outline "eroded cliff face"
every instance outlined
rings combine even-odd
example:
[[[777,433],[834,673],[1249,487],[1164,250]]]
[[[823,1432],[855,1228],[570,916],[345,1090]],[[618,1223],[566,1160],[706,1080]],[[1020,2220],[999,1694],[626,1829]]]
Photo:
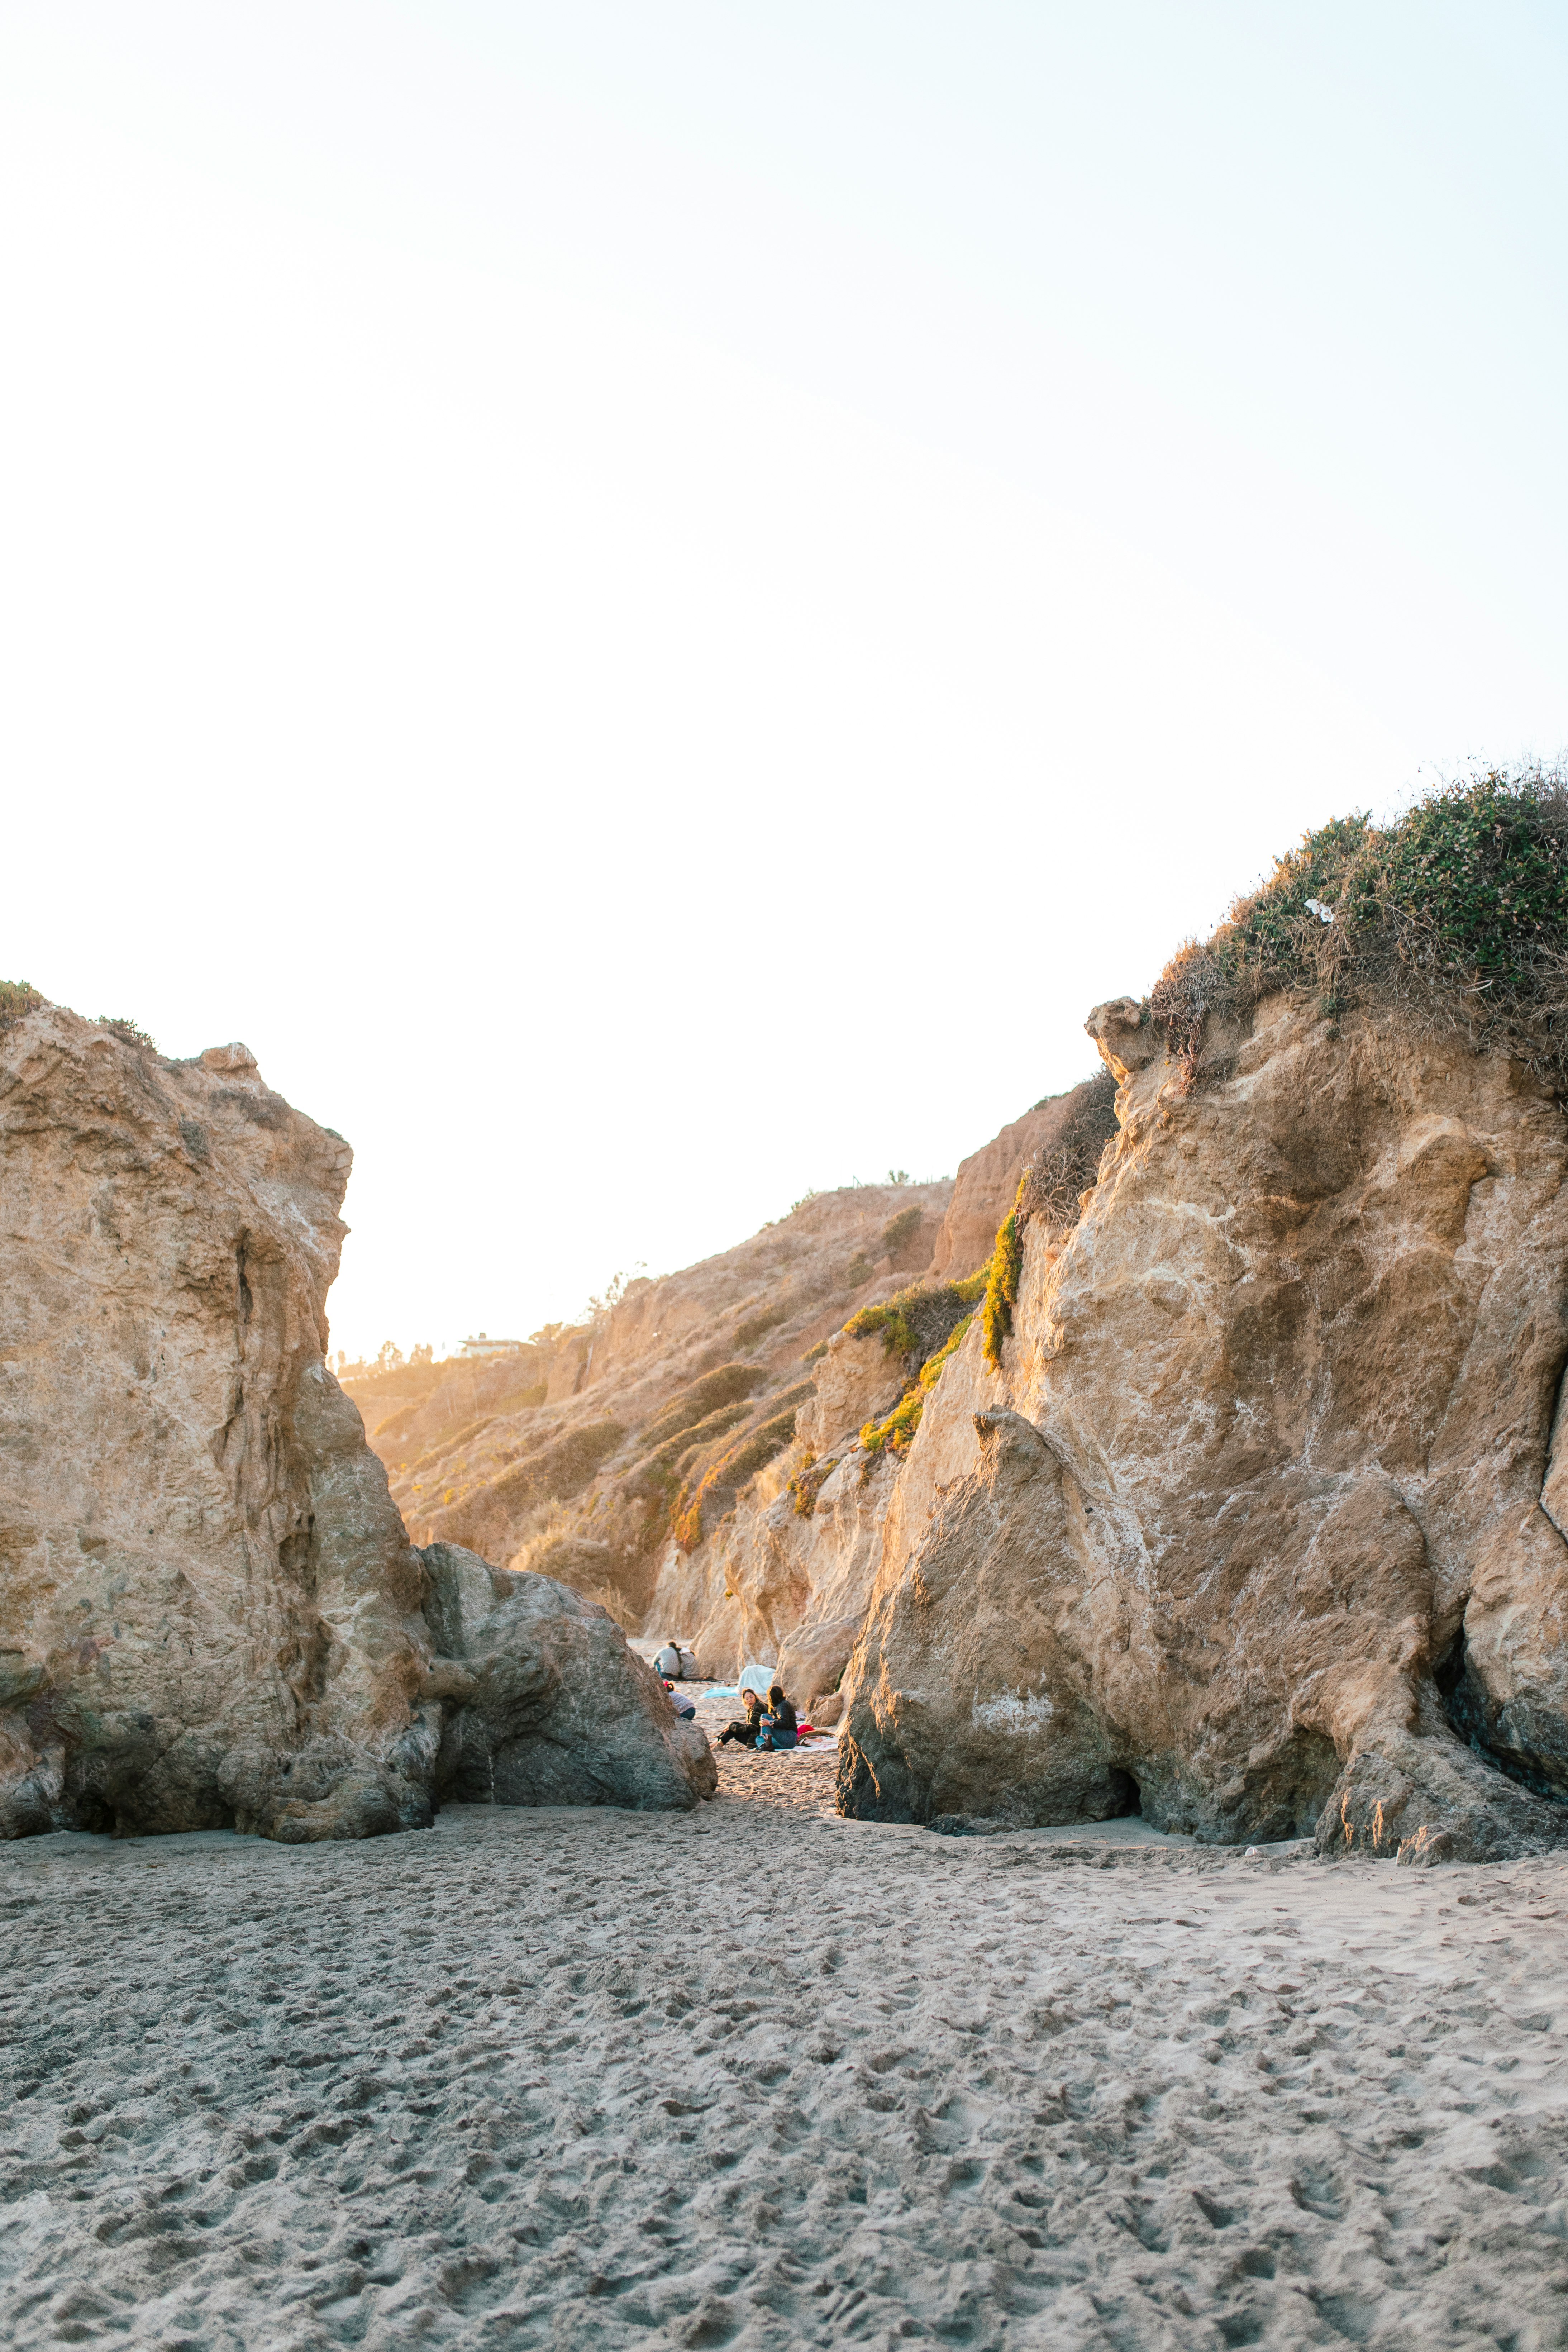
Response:
[[[780,1486],[773,1467],[795,1447],[796,1413],[814,1398],[814,1355],[857,1307],[898,1288],[929,1263],[953,1188],[942,1184],[857,1187],[816,1196],[742,1245],[668,1277],[633,1282],[600,1326],[563,1331],[510,1362],[445,1368],[425,1400],[374,1426],[372,1440],[391,1471],[393,1495],[419,1541],[458,1544],[548,1574],[604,1602],[627,1630],[689,1634],[723,1612],[728,1539]],[[706,1645],[703,1661],[729,1672],[742,1638],[738,1619]]]
[[[833,1713],[817,1703],[834,1693],[858,1635],[882,1559],[884,1524],[898,1479],[892,1457],[867,1457],[856,1442],[861,1426],[895,1402],[907,1376],[878,1335],[856,1339],[840,1331],[814,1365],[812,1392],[795,1412],[795,1439],[689,1555],[673,1541],[667,1546],[647,1620],[649,1632],[668,1632],[692,1643],[704,1672],[730,1676],[750,1660],[773,1666],[796,1701],[826,1721]]]
[[[603,1602],[626,1629],[695,1644],[705,1671],[729,1675],[749,1658],[777,1665],[804,1701],[831,1695],[861,1625],[882,1554],[882,1525],[899,1481],[896,1457],[868,1463],[855,1448],[859,1427],[897,1402],[910,1371],[877,1338],[851,1343],[841,1332],[847,1317],[919,1280],[940,1282],[984,1262],[1026,1165],[1065,1160],[1091,1173],[1101,1142],[1105,1087],[1099,1078],[1041,1103],[962,1164],[956,1183],[860,1186],[816,1196],[740,1246],[666,1278],[634,1282],[600,1324],[550,1334],[503,1360],[423,1368],[414,1395],[412,1368],[355,1388],[395,1496],[418,1541],[459,1544],[560,1580]]]
[[[1025,1169],[1045,1168],[1100,1090],[1092,1078],[1058,1096],[1045,1098],[959,1164],[952,1198],[942,1223],[929,1269],[931,1281],[960,1280],[985,1264],[991,1255],[999,1225],[1012,1206]]]
[[[158,1831],[230,1825],[290,1840],[359,1835],[427,1823],[442,1738],[483,1694],[441,1690],[437,1641],[423,1611],[431,1575],[406,1534],[357,1412],[325,1368],[325,1297],[337,1268],[350,1150],[269,1090],[242,1045],[174,1063],[113,1029],[44,1005],[0,1034],[0,1836],[66,1827]],[[702,1775],[684,1761],[661,1782],[659,1760],[680,1752],[649,1675],[634,1717],[653,1759],[636,1786],[613,1773],[593,1785],[619,1801],[695,1802]],[[558,1745],[574,1673],[566,1647],[534,1674],[535,1717],[515,1715],[506,1737]],[[543,1637],[515,1608],[489,1629],[524,1681]]]
[[[1568,1559],[1558,1457],[1568,1260],[1567,1132],[1561,1103],[1507,1058],[1411,1037],[1368,1013],[1335,1025],[1278,996],[1261,1003],[1247,1034],[1215,1041],[1195,1085],[1128,1001],[1100,1010],[1089,1024],[1119,1081],[1120,1138],[1075,1231],[1029,1224],[1013,1327],[999,1375],[985,1368],[974,1330],[934,1391],[892,1502],[868,1626],[849,1669],[840,1801],[848,1812],[919,1820],[966,1812],[1031,1823],[1101,1817],[1139,1807],[1153,1823],[1225,1841],[1316,1832],[1324,1849],[1484,1856],[1568,1833]]]
[[[729,1675],[748,1660],[774,1666],[793,1695],[824,1722],[837,1719],[838,1683],[862,1625],[886,1548],[914,1495],[921,1494],[931,1446],[913,1463],[893,1450],[862,1449],[859,1432],[898,1402],[920,1364],[893,1350],[881,1331],[855,1337],[842,1328],[811,1353],[812,1388],[796,1412],[795,1441],[690,1547],[671,1542],[663,1552],[647,1607],[647,1630],[689,1642],[707,1670]],[[1102,1074],[1040,1104],[963,1162],[929,1255],[920,1249],[918,1286],[940,1289],[984,1266],[1026,1168],[1034,1171],[1044,1208],[1056,1214],[1091,1180],[1113,1122],[1110,1086]],[[895,1262],[852,1303],[858,1309],[908,1290],[908,1256]],[[948,1394],[963,1376],[953,1363],[941,1376]]]

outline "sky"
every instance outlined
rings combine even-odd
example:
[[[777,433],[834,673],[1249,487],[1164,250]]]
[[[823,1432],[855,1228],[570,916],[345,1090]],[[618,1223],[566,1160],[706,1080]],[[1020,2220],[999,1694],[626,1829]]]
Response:
[[[618,1270],[665,1271],[734,1244],[813,1186],[949,1172],[1010,1118],[1093,1068],[1086,1011],[1152,979],[1306,828],[1487,762],[1557,757],[1567,740],[1568,13],[1552,6],[953,0],[5,0],[0,8],[0,662],[6,908],[1,971],[84,1013],[132,1016],[172,1055],[243,1038],[274,1087],[355,1146],[331,1344],[353,1355],[568,1318]]]

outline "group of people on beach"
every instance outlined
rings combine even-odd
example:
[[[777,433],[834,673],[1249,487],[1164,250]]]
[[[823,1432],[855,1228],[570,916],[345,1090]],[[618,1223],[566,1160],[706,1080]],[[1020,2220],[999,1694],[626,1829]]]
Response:
[[[739,1693],[745,1713],[731,1721],[718,1737],[718,1745],[736,1743],[764,1752],[780,1752],[795,1748],[799,1743],[798,1713],[780,1685],[773,1684],[764,1700],[762,1693],[747,1687]],[[686,1693],[677,1691],[671,1679],[662,1674],[662,1662],[656,1659],[656,1667],[660,1668],[665,1689],[679,1719],[695,1720],[696,1706]]]
[[[743,1673],[739,1696],[745,1714],[731,1720],[719,1736],[717,1745],[735,1743],[764,1752],[781,1752],[797,1748],[800,1735],[798,1713],[777,1681],[765,1694],[747,1685],[752,1677],[766,1670],[749,1666]],[[676,1690],[674,1678],[697,1673],[696,1656],[681,1643],[669,1640],[651,1660],[679,1718],[695,1720],[696,1707],[689,1695]]]

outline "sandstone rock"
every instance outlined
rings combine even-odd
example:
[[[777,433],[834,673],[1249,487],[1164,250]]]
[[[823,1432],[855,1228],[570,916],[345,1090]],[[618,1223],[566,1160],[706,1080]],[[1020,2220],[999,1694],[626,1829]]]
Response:
[[[809,1621],[795,1629],[781,1646],[776,1669],[781,1685],[803,1705],[816,1706],[818,1697],[837,1696],[837,1686],[863,1626],[864,1612],[858,1609],[835,1619]]]
[[[1065,1129],[1079,1117],[1097,1088],[1097,1080],[1089,1079],[1066,1093],[1043,1101],[1019,1119],[1004,1128],[992,1141],[960,1163],[952,1195],[937,1238],[928,1275],[932,1281],[958,1280],[973,1273],[989,1259],[1000,1224],[1013,1204],[1024,1169],[1048,1156]]]
[[[325,1367],[327,1292],[337,1268],[350,1149],[269,1090],[247,1048],[235,1044],[176,1063],[112,1030],[46,1005],[0,1034],[0,1836],[69,1828],[159,1832],[232,1825],[287,1841],[364,1836],[428,1822],[438,1754],[454,1712],[498,1742],[498,1682],[525,1656],[537,1664],[551,1771],[511,1770],[514,1786],[603,1790],[605,1774],[591,1758],[589,1667],[619,1718],[602,1744],[625,1801],[689,1804],[702,1763],[653,1718],[613,1653],[626,1648],[606,1620],[552,1585],[505,1612],[481,1664],[437,1669],[423,1602],[430,1578],[407,1537],[356,1410]],[[430,1603],[442,1632],[494,1595],[469,1567],[447,1578]]]
[[[889,1356],[879,1331],[856,1338],[843,1331],[828,1340],[826,1352],[813,1368],[815,1396],[798,1410],[796,1433],[803,1444],[819,1455],[826,1455],[854,1437],[867,1422],[879,1419],[895,1403],[907,1382],[907,1370],[900,1360]]]
[[[44,1007],[0,1036],[0,1190],[5,1240],[0,1301],[0,1638],[13,1697],[0,1723],[0,1829],[11,1834],[60,1826],[162,1830],[215,1826],[240,1816],[258,1829],[313,1835],[334,1806],[344,1834],[429,1817],[429,1801],[405,1771],[425,1630],[418,1608],[424,1579],[353,1408],[323,1367],[326,1290],[336,1270],[349,1149],[268,1089],[245,1047],[214,1048],[197,1063],[174,1063],[65,1011]]]
[[[952,1192],[945,1181],[926,1185],[856,1186],[812,1197],[744,1244],[668,1277],[634,1281],[595,1325],[540,1335],[507,1367],[429,1366],[412,1398],[410,1367],[355,1381],[373,1440],[393,1475],[393,1494],[418,1543],[443,1540],[552,1574],[604,1601],[626,1629],[711,1624],[725,1616],[723,1549],[734,1521],[777,1496],[769,1467],[750,1467],[703,1502],[701,1557],[668,1548],[683,1494],[689,1503],[722,1436],[742,1449],[773,1422],[807,1401],[810,1349],[841,1327],[853,1304],[906,1283],[909,1274],[888,1270],[887,1233],[905,1223],[896,1256],[912,1265],[925,1255]],[[591,1562],[586,1551],[544,1553],[552,1543],[602,1546]],[[712,1655],[739,1642],[739,1612]],[[721,1521],[726,1532],[717,1548],[706,1541]]]
[[[1086,1031],[1098,1045],[1108,1067],[1120,1083],[1164,1055],[1166,1047],[1163,1033],[1148,1020],[1146,1010],[1137,1000],[1123,996],[1093,1008],[1085,1024]]]
[[[423,1553],[431,1582],[426,1612],[442,1651],[463,1666],[466,1675],[446,1711],[434,1775],[437,1796],[458,1801],[525,1805],[607,1803],[636,1810],[688,1808],[717,1790],[716,1769],[704,1734],[676,1717],[661,1679],[632,1653],[605,1611],[546,1576],[491,1570],[477,1555],[439,1543]]]
[[[1372,1013],[1334,1025],[1273,998],[1225,1066],[1192,1087],[1127,1002],[1098,1009],[1090,1023],[1120,1079],[1121,1139],[1080,1224],[1065,1242],[1032,1223],[1001,1376],[984,1370],[976,1330],[934,1391],[893,1500],[868,1626],[847,1676],[840,1800],[848,1812],[917,1820],[955,1812],[1028,1822],[1091,1819],[1137,1805],[1154,1824],[1226,1842],[1316,1832],[1321,1849],[1479,1859],[1568,1835],[1568,1715],[1564,1701],[1568,1548],[1542,1499],[1568,1339],[1561,1268],[1568,1253],[1567,1133],[1562,1106],[1505,1059],[1413,1037]]]

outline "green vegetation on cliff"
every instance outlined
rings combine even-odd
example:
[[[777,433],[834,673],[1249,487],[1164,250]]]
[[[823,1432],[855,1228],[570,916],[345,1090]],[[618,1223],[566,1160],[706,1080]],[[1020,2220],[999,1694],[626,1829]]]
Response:
[[[942,1347],[926,1359],[915,1381],[908,1388],[887,1417],[881,1423],[867,1423],[859,1433],[860,1446],[872,1457],[885,1450],[896,1454],[906,1453],[918,1429],[926,1399],[935,1386],[948,1360],[958,1350],[974,1318],[971,1312],[955,1324]]]
[[[1195,1070],[1208,1016],[1244,1015],[1263,994],[1284,988],[1316,992],[1323,1014],[1331,1018],[1373,995],[1395,1002],[1420,1022],[1468,1028],[1477,1045],[1510,1052],[1557,1086],[1568,1076],[1568,792],[1559,772],[1491,771],[1431,793],[1384,828],[1355,814],[1304,835],[1258,890],[1238,899],[1209,940],[1188,942],[1170,961],[1149,999],[1149,1014],[1191,1072]]]
[[[667,1439],[694,1428],[714,1411],[751,1395],[766,1381],[766,1370],[757,1365],[731,1362],[705,1373],[680,1391],[644,1429],[641,1440],[649,1450],[658,1450]]]
[[[773,1402],[777,1407],[764,1422],[743,1431],[682,1490],[674,1511],[673,1531],[683,1550],[693,1550],[720,1517],[731,1507],[741,1488],[795,1440],[797,1409],[811,1392],[811,1383],[801,1383]]]
[[[853,1315],[843,1328],[850,1337],[861,1337],[880,1331],[887,1352],[905,1359],[913,1373],[935,1349],[943,1349],[955,1324],[968,1314],[985,1288],[986,1268],[961,1281],[927,1286],[918,1282],[907,1286],[888,1299],[868,1305]]]
[[[1002,1346],[1012,1328],[1012,1315],[1022,1269],[1024,1227],[1027,1220],[1026,1202],[1030,1178],[1027,1171],[1021,1179],[1015,1202],[998,1231],[993,1255],[985,1270],[984,1299],[982,1309],[985,1360],[994,1368],[1000,1369]]]

